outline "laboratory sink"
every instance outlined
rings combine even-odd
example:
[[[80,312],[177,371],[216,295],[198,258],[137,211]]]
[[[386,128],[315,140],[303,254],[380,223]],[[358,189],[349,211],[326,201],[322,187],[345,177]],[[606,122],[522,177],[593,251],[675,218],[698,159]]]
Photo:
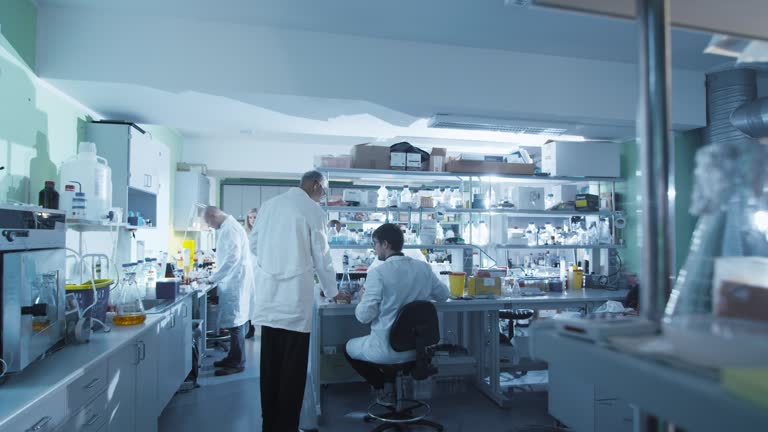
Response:
[[[146,314],[159,314],[165,312],[168,308],[174,304],[174,301],[169,299],[143,299],[142,301],[144,309]]]

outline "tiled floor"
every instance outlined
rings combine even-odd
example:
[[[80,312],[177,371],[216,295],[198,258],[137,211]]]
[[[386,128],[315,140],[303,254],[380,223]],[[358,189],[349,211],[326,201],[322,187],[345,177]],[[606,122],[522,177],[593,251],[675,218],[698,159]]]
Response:
[[[259,338],[254,339],[246,341],[247,365],[245,372],[227,377],[214,377],[212,362],[223,356],[224,352],[216,351],[213,357],[204,358],[199,380],[200,387],[189,392],[176,395],[160,417],[160,432],[195,431],[236,432],[261,432],[261,417],[258,373],[259,365]],[[554,425],[554,420],[546,414],[546,395],[542,393],[526,393],[516,395],[514,408],[500,409],[477,391],[471,389],[463,393],[437,396],[430,401],[434,411],[430,418],[444,424],[446,432],[476,431],[491,432],[504,432],[543,431],[551,429],[536,428],[535,425]],[[329,386],[325,393],[323,423],[319,426],[322,432],[356,432],[370,431],[374,426],[360,421],[371,394],[364,384]],[[414,431],[427,430],[413,428]]]

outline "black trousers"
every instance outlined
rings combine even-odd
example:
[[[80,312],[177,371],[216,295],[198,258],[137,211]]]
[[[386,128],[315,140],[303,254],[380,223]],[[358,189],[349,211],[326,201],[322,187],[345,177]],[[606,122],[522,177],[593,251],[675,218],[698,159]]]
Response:
[[[260,365],[260,380],[262,415],[262,432],[275,432],[298,431],[307,372],[310,338],[310,334],[262,326]]]
[[[350,357],[345,346],[344,353],[345,357],[356,372],[360,375],[375,389],[383,389],[385,382],[393,382],[395,379],[395,375],[386,373],[382,369],[379,365],[366,361],[354,359]]]

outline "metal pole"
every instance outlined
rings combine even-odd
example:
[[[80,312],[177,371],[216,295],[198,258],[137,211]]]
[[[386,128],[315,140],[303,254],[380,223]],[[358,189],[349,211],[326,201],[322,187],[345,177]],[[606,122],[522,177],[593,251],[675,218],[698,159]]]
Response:
[[[666,298],[671,286],[670,279],[671,245],[674,240],[669,218],[668,201],[668,184],[670,152],[669,113],[670,73],[669,50],[669,13],[668,0],[639,0],[637,4],[639,37],[640,95],[637,123],[637,127],[642,174],[643,270],[643,285],[640,291],[640,313],[643,318],[659,322]]]

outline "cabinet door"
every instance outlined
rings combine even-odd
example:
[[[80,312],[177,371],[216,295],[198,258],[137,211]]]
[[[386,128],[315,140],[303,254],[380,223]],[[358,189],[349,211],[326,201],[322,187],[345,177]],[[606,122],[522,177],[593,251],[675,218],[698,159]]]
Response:
[[[243,220],[245,215],[242,213],[243,193],[243,186],[239,185],[224,185],[222,189],[221,208],[224,212],[231,215],[238,220]]]
[[[138,189],[146,191],[151,191],[152,162],[150,157],[152,149],[150,140],[148,136],[139,132],[134,129],[130,129],[129,162],[129,186]]]
[[[282,187],[278,186],[261,186],[261,205],[262,205],[272,198],[273,198],[279,195],[284,191]]]
[[[183,331],[182,342],[182,352],[184,356],[183,360],[182,383],[192,369],[192,298],[188,296],[184,301],[181,307],[181,334]]]
[[[158,362],[162,355],[161,351],[163,347],[159,342],[159,327],[156,323],[152,328],[144,332],[137,340],[140,351],[140,362],[137,367],[136,415],[136,432],[156,432],[158,427],[158,418],[164,407],[158,405]]]
[[[261,204],[261,187],[253,185],[254,186],[243,186],[242,201],[242,211],[244,218],[251,208],[259,208]]]
[[[163,349],[163,353],[159,357],[158,363],[157,378],[158,387],[157,392],[157,404],[160,411],[168,404],[175,391],[172,384],[173,378],[170,374],[174,360],[174,352],[172,326],[172,315],[168,311],[160,323],[160,329],[158,333],[158,340],[159,346]]]
[[[135,432],[136,404],[136,380],[137,366],[140,361],[140,351],[136,341],[132,341],[111,355],[108,360],[108,381],[107,396],[108,432]]]

